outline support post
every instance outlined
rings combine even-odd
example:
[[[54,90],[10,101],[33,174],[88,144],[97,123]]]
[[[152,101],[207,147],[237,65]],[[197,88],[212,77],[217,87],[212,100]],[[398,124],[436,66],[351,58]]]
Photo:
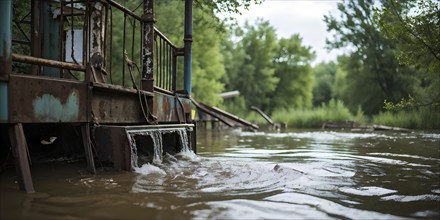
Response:
[[[85,153],[87,163],[87,167],[88,171],[94,174],[96,174],[96,171],[94,162],[93,155],[90,138],[90,128],[88,123],[86,123],[81,125],[81,129],[82,137]]]
[[[22,125],[20,122],[19,124],[15,124],[10,127],[9,131],[10,139],[12,147],[12,151],[14,158],[16,171],[18,176],[19,188],[24,191],[28,193],[33,193],[34,189],[30,170],[28,158],[28,154],[27,145]]]
[[[41,39],[42,33],[41,22],[42,24],[41,17],[42,15],[43,1],[32,1],[31,4],[31,10],[32,8],[31,15],[31,55],[34,57],[41,57],[41,46],[42,44]],[[40,69],[41,69],[39,65],[32,65],[32,75],[39,75],[40,73]]]
[[[143,0],[143,7],[144,13],[142,17],[143,19],[143,39],[142,62],[142,89],[153,93],[154,88],[154,84],[153,69],[154,64],[153,60],[154,56],[154,25],[155,21],[154,14],[154,0]]]
[[[8,121],[8,83],[9,75],[12,70],[12,56],[11,58],[12,50],[12,0],[2,0],[0,3],[0,66],[0,121],[4,122]]]
[[[185,5],[184,38],[184,48],[185,52],[184,61],[184,90],[189,94],[187,95],[191,95],[191,89],[192,67],[192,0],[185,0]]]

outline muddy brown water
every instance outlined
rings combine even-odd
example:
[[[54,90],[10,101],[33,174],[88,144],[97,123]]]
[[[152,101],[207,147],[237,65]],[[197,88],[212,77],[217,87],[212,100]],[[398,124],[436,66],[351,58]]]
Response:
[[[14,169],[0,172],[0,219],[334,219],[361,219],[440,218],[440,132],[413,132],[407,133],[377,132],[359,133],[317,130],[313,131],[265,132],[198,132],[198,154],[165,155],[162,165],[145,164],[134,172],[114,172],[103,169],[94,176],[87,173],[83,162],[68,163],[64,161],[40,164],[35,164],[31,167],[36,193],[28,194],[18,191]]]

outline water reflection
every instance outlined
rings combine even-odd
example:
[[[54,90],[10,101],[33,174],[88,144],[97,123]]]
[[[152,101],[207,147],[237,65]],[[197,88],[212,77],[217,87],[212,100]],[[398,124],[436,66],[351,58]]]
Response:
[[[337,218],[361,219],[431,218],[440,218],[440,135],[433,133],[363,133],[312,131],[294,131],[283,133],[198,132],[198,156],[188,151],[175,155],[165,155],[161,164],[144,164],[132,172],[102,172],[93,177],[81,170],[86,166],[70,164],[47,165],[33,168],[35,185],[40,192],[28,195],[15,190],[13,175],[1,173],[1,218],[104,218],[143,219],[147,218],[248,219],[264,218],[277,219],[326,219]]]

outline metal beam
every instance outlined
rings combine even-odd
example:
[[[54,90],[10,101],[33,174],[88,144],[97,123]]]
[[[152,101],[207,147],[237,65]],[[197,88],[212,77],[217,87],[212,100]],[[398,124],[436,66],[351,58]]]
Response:
[[[187,95],[191,95],[191,89],[192,67],[192,0],[185,0],[185,17],[184,26],[185,24],[184,31],[184,48],[185,52],[184,61],[184,90],[189,94]]]

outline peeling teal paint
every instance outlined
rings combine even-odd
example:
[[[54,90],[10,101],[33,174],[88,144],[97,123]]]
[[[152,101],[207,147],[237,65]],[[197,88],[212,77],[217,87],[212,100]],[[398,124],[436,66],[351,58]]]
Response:
[[[3,82],[0,82],[0,121],[7,121],[8,119],[8,84]]]
[[[0,51],[1,55],[6,57],[1,57],[1,59],[8,59],[11,54],[12,46],[12,0],[0,0]]]
[[[68,97],[65,103],[62,103],[59,98],[55,97],[50,94],[46,94],[39,96],[33,100],[33,110],[35,118],[42,122],[66,122],[73,121],[78,118],[79,112],[79,103],[77,91],[72,91]]]

